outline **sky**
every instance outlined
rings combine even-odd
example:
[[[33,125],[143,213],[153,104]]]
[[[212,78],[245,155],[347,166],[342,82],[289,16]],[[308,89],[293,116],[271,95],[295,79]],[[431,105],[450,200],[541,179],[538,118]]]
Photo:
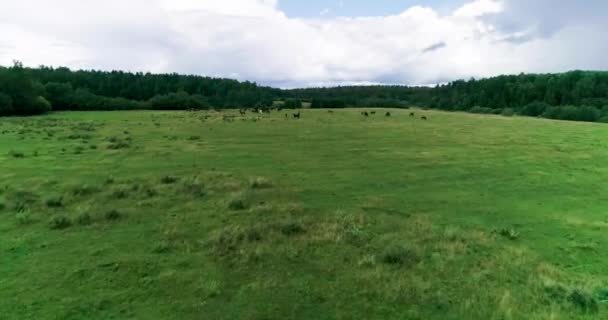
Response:
[[[576,69],[608,70],[608,19],[604,19],[608,4],[606,0],[445,0],[152,0],[19,0],[0,3],[0,65],[10,65],[15,59],[28,66],[49,65],[81,69],[122,70],[160,73],[173,72],[240,79],[283,88],[319,86],[379,84],[429,85],[461,79],[527,72],[558,72]]]

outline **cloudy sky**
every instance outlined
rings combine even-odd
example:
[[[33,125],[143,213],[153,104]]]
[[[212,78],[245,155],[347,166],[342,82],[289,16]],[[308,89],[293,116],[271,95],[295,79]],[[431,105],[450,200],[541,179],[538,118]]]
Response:
[[[608,69],[608,20],[603,18],[608,10],[608,1],[603,0],[357,0],[64,0],[6,0],[0,6],[0,64],[7,65],[15,58],[30,66],[42,65],[65,66],[73,68],[185,73],[234,78],[282,87],[382,83],[419,85],[439,83],[461,78],[482,77],[506,73],[535,72],[555,72],[576,69]]]

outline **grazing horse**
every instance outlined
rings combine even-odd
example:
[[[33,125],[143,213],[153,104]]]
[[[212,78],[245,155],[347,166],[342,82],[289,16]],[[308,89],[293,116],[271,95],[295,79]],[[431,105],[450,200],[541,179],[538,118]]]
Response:
[[[285,113],[285,119],[288,119],[288,115],[289,114]]]
[[[242,109],[239,109],[240,115],[244,116],[245,114],[246,116],[246,111]]]
[[[300,119],[300,112],[296,113],[293,114],[294,119]]]
[[[422,115],[421,120],[425,120],[425,121],[429,119],[425,116],[423,116]]]
[[[367,117],[369,116],[369,113],[366,111],[365,111],[361,113],[363,114],[361,115],[365,115],[363,116]]]
[[[413,112],[411,112],[410,115],[410,117],[415,117],[415,113]]]
[[[390,112],[386,112],[385,116],[388,117],[392,116],[391,115],[391,113]]]
[[[334,112],[333,110],[328,110],[327,112],[331,114],[335,113]]]
[[[376,111],[373,111],[372,110],[371,115],[375,115],[376,113]]]

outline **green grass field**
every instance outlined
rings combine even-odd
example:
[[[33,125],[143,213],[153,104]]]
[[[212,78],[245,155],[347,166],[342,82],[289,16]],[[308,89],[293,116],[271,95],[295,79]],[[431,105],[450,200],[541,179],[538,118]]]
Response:
[[[0,119],[0,319],[527,319],[607,319],[608,282],[605,246],[608,236],[608,194],[604,190],[608,176],[608,125],[422,111],[410,119],[408,110],[391,110],[392,117],[384,117],[384,111],[365,119],[358,110],[324,111],[302,110],[302,120],[285,119],[284,113],[240,116],[237,112],[83,112],[55,113],[41,117]],[[418,119],[424,113],[429,121]]]

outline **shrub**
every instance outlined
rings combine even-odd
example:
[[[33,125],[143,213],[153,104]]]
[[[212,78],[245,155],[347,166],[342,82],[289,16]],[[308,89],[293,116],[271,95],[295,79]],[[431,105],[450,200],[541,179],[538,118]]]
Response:
[[[543,117],[552,119],[561,120],[579,121],[594,122],[600,119],[602,113],[597,109],[593,107],[585,106],[560,106],[558,107],[553,107],[547,108],[543,114]]]
[[[551,106],[544,102],[535,101],[523,107],[520,112],[521,115],[530,116],[536,117],[541,115]]]
[[[67,217],[63,216],[57,216],[52,218],[51,219],[49,225],[51,229],[56,230],[64,229],[68,228],[72,225],[72,221]]]
[[[475,106],[468,111],[472,113],[483,114],[491,114],[493,113],[493,109],[484,107]]]
[[[514,109],[510,108],[506,108],[502,110],[501,115],[505,116],[510,117],[515,115],[515,113]]]
[[[106,220],[111,221],[115,221],[120,219],[122,215],[118,210],[111,210],[107,212],[106,211],[105,218]]]
[[[417,259],[416,255],[409,249],[404,246],[400,245],[390,245],[385,248],[381,256],[382,263],[393,265],[405,265],[414,263]]]

